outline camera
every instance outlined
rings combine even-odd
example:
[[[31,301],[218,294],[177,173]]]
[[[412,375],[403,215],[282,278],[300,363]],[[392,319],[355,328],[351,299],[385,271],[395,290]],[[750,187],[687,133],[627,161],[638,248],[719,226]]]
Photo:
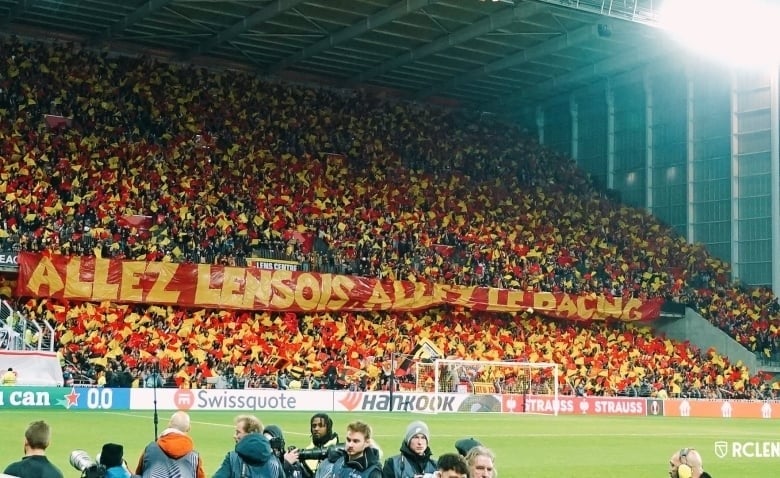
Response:
[[[279,453],[284,454],[285,443],[284,439],[280,437],[273,437],[269,438],[269,442],[270,446],[275,453]]]
[[[336,456],[340,451],[344,449],[344,444],[337,444],[326,448],[318,447],[314,448],[298,449],[299,453],[298,457],[300,461],[305,461],[312,460],[321,461],[326,459],[330,456]]]
[[[320,461],[325,459],[328,455],[328,448],[310,448],[308,449],[298,449],[299,453],[298,458],[302,461],[315,460]]]
[[[106,467],[93,460],[87,452],[83,450],[75,450],[70,453],[69,461],[72,467],[81,472],[83,478],[105,478],[106,474]]]

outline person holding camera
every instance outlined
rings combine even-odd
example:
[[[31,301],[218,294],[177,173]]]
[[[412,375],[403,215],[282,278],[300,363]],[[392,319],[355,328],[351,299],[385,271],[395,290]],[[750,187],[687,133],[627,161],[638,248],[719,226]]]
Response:
[[[150,443],[143,451],[136,469],[136,474],[146,478],[175,475],[184,478],[205,478],[202,461],[199,453],[195,451],[192,439],[188,434],[191,428],[190,416],[185,412],[177,411],[171,416],[167,428],[163,430],[158,439]]]
[[[21,478],[63,478],[63,473],[54,465],[49,461],[45,454],[45,450],[50,445],[51,430],[48,424],[43,421],[35,421],[30,424],[25,431],[24,452],[24,456],[21,460],[8,465],[4,471],[5,474],[15,476]]]
[[[367,424],[356,420],[347,426],[346,442],[343,448],[337,447],[331,447],[327,454],[327,460],[322,462],[318,467],[315,478],[382,478],[381,458],[379,449],[374,446],[371,427]]]
[[[286,478],[281,463],[274,454],[269,441],[262,432],[262,424],[256,417],[249,415],[240,415],[235,420],[235,428],[234,439],[236,443],[234,451],[228,452],[213,478]]]
[[[328,448],[339,443],[339,435],[333,431],[333,420],[325,413],[317,413],[310,418],[311,443],[302,449],[295,449],[285,454],[285,462],[301,470],[302,478],[313,478],[322,460],[322,456],[325,456]]]
[[[435,475],[436,478],[471,478],[470,471],[467,463],[463,456],[457,453],[446,453],[438,457],[437,462],[437,471]]]
[[[671,457],[669,462],[670,466],[669,473],[670,478],[711,478],[710,474],[704,471],[702,458],[699,452],[693,448],[684,448],[674,453]]]
[[[400,448],[400,453],[390,457],[384,462],[382,478],[403,478],[430,477],[437,469],[437,463],[432,457],[432,453],[429,444],[429,428],[423,421],[414,421],[408,425],[405,435]]]
[[[123,446],[119,444],[109,443],[103,444],[98,462],[105,467],[105,478],[130,478],[132,475],[126,466],[123,456]]]
[[[275,425],[268,425],[263,429],[263,434],[269,441],[273,453],[281,463],[284,473],[287,478],[300,478],[304,476],[301,464],[298,459],[299,452],[294,449],[287,451],[284,436],[281,428]]]

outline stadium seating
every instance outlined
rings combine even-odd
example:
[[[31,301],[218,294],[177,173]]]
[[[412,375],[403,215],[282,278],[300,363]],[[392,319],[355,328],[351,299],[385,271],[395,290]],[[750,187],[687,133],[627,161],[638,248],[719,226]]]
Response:
[[[239,72],[213,72],[141,58],[115,57],[66,44],[29,43],[6,37],[1,45],[7,56],[0,75],[0,186],[6,198],[0,211],[0,247],[142,260],[243,265],[256,255],[297,261],[306,270],[419,281],[612,296],[661,297],[690,305],[749,349],[771,359],[780,351],[777,302],[769,290],[743,290],[729,282],[729,266],[710,256],[702,246],[689,244],[648,214],[611,202],[567,159],[540,146],[515,129],[487,116],[452,112],[376,97],[365,93],[270,82]],[[150,342],[185,354],[168,360],[184,367],[176,376],[201,382],[217,365],[197,350],[210,350],[208,344],[231,342],[225,332],[252,323],[297,323],[324,318],[221,311],[192,312],[100,304],[57,304],[46,300],[42,310],[61,326],[65,346],[80,334],[88,333],[89,356],[74,358],[81,363],[114,359],[111,343],[129,339],[116,320],[88,327],[84,324],[105,320],[107,310],[163,335]],[[708,351],[695,377],[677,378],[675,344],[663,359],[648,359],[657,383],[670,381],[706,385],[720,377],[733,393],[757,381]],[[253,344],[225,363],[268,373],[257,358],[276,355],[281,360],[328,368],[329,361],[351,364],[352,354],[319,360],[315,345],[289,356]],[[629,370],[614,372],[613,364],[596,362],[577,372],[595,394],[628,387]],[[609,338],[618,331],[593,322],[577,333]],[[201,338],[183,343],[183,321],[192,321]],[[446,323],[452,311],[435,309],[429,326]],[[130,365],[149,366],[142,352],[125,357]],[[555,324],[533,319],[521,327],[551,328]],[[646,347],[658,347],[658,340],[638,333]],[[362,318],[360,324],[383,322],[387,317]],[[529,350],[505,352],[504,356],[525,357]],[[142,331],[128,340],[147,341]],[[332,321],[339,327],[357,318]],[[45,114],[65,120],[46,122]],[[380,333],[371,344],[384,345]]]
[[[207,378],[234,374],[242,380],[276,386],[275,376],[287,369],[298,382],[306,376],[317,379],[325,387],[327,370],[333,365],[338,369],[337,386],[347,387],[367,376],[364,385],[370,388],[379,385],[382,366],[392,353],[411,354],[418,337],[429,339],[447,355],[470,359],[540,361],[562,363],[561,390],[573,394],[576,384],[582,384],[587,394],[610,395],[651,395],[663,387],[670,396],[743,397],[761,396],[763,380],[713,350],[701,351],[690,345],[653,336],[649,327],[631,323],[609,325],[603,322],[559,322],[531,316],[520,318],[497,314],[477,314],[444,308],[417,314],[376,313],[332,315],[275,314],[209,310],[193,311],[155,306],[141,307],[90,303],[62,305],[45,300],[27,304],[33,312],[53,316],[63,331],[69,360],[88,369],[108,369],[117,374],[117,381],[126,371],[139,380],[156,365],[178,385],[207,386]]]

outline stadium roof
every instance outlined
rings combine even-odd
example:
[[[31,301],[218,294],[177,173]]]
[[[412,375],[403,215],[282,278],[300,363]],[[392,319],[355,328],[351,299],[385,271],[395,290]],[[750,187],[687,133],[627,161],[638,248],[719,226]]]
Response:
[[[454,102],[486,110],[508,105],[533,105],[652,62],[666,49],[662,31],[653,27],[659,0],[443,0],[63,0],[0,0],[0,29],[29,37],[68,39],[119,52],[143,53],[176,61],[215,66],[249,68],[265,75],[332,85],[388,88],[411,98]]]

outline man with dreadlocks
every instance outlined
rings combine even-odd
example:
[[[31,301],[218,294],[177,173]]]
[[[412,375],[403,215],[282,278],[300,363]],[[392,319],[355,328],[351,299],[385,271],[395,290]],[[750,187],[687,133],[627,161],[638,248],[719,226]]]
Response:
[[[311,439],[311,443],[304,448],[305,450],[316,449],[326,449],[339,443],[339,435],[333,431],[333,421],[326,413],[317,413],[311,417],[310,423]],[[295,463],[299,463],[304,478],[313,478],[321,461],[312,459],[308,460],[298,461],[298,450],[294,450],[291,454],[285,455],[285,459],[293,458]]]

